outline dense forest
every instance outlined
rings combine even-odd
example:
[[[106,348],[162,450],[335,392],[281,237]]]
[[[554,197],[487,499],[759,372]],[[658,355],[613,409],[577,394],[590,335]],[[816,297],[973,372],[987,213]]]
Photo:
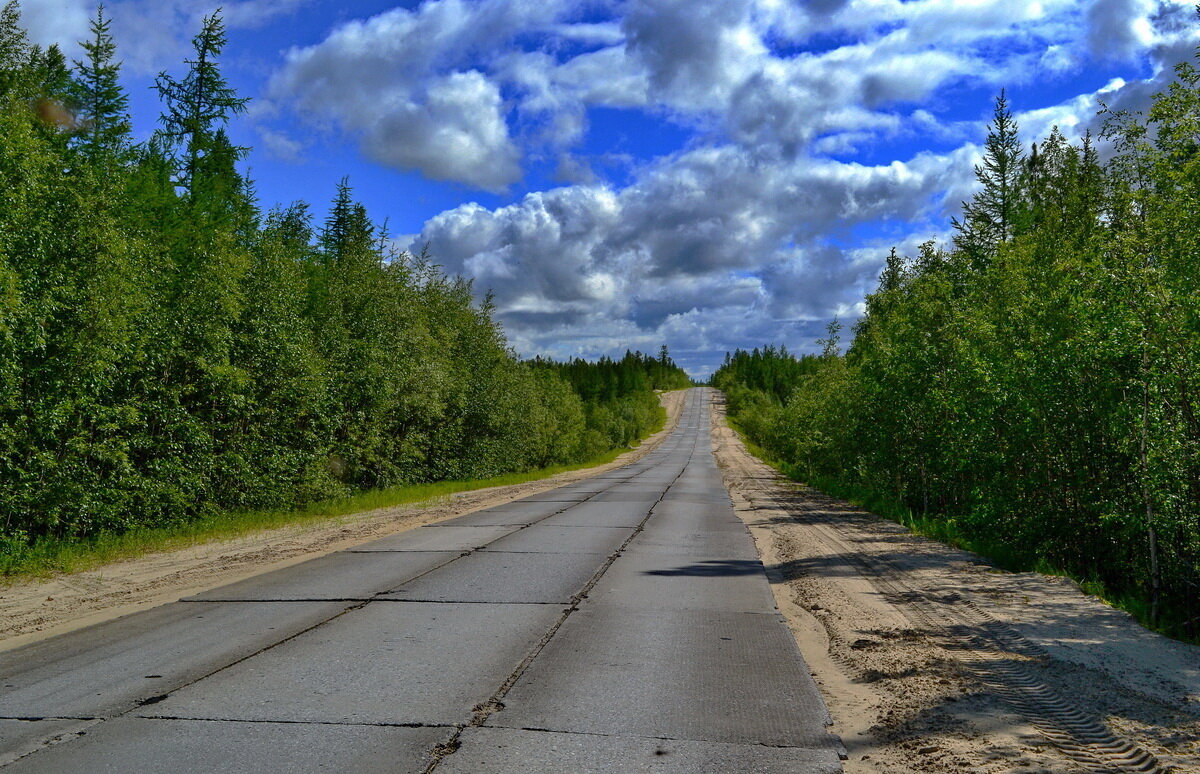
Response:
[[[0,482],[0,551],[44,537],[78,537],[142,526],[161,526],[224,510],[282,508],[395,484],[481,477],[585,460],[641,436],[662,418],[652,388],[684,385],[688,379],[669,359],[631,355],[616,364],[520,362],[508,347],[489,301],[474,303],[470,282],[443,274],[427,255],[399,253],[343,183],[325,216],[315,216],[303,202],[261,212],[251,180],[237,170],[249,149],[232,144],[225,128],[247,106],[222,75],[219,58],[226,40],[219,15],[206,19],[180,72],[156,79],[162,110],[157,130],[145,142],[135,142],[109,22],[98,12],[80,61],[69,63],[58,49],[30,46],[13,1],[0,10]],[[597,391],[616,369],[619,386]]]
[[[627,351],[619,361],[604,357],[594,363],[577,358],[563,363],[537,357],[528,363],[534,369],[552,374],[570,385],[583,402],[588,437],[583,443],[589,450],[627,445],[644,435],[660,423],[661,407],[654,392],[681,389],[691,386],[691,379],[670,358],[668,348],[663,345],[657,358],[637,352]]]
[[[1041,142],[1025,148],[1003,93],[996,103],[982,163],[976,169],[980,190],[964,207],[951,244],[926,243],[912,259],[891,254],[844,356],[833,325],[821,355],[797,358],[775,348],[731,355],[712,381],[728,393],[733,415],[753,441],[800,479],[835,490],[865,492],[997,554],[1030,559],[1090,581],[1167,631],[1195,638],[1200,628],[1200,281],[1200,70],[1186,62],[1145,114],[1105,112],[1102,137],[1072,144],[1056,130]]]

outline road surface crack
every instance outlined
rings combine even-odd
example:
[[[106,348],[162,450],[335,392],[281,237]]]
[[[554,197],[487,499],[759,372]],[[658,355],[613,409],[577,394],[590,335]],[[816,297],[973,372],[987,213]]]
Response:
[[[430,774],[440,765],[441,761],[457,752],[461,744],[461,733],[466,728],[483,726],[490,716],[504,707],[503,698],[556,634],[612,565],[625,551],[632,541],[643,531],[646,524],[669,492],[693,461],[701,436],[697,433],[686,461],[672,480],[665,487],[630,534],[614,553],[609,556],[578,593],[572,597],[570,604],[492,696],[487,700],[474,708],[470,722],[455,733],[450,740],[435,747],[431,752],[431,760],[422,774]],[[700,404],[698,401],[690,410],[699,417]],[[659,446],[652,454],[660,451],[665,447]],[[599,492],[588,498],[595,497]]]

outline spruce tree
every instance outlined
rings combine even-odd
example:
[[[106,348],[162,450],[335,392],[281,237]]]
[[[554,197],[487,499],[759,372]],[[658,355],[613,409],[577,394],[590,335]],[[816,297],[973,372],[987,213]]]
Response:
[[[70,94],[73,84],[65,57],[57,44],[53,44],[44,50],[35,45],[29,58],[34,89],[37,97],[53,100],[60,105],[67,105],[70,100]]]
[[[348,178],[344,177],[337,184],[335,196],[319,237],[319,241],[326,263],[337,264],[352,246],[356,236],[361,239],[365,215],[360,205],[353,201],[352,192]]]
[[[193,206],[192,217],[203,217],[212,225],[218,224],[236,234],[242,242],[247,242],[251,230],[256,226],[257,214],[254,210],[251,183],[237,172],[236,164],[244,154],[243,149],[233,145],[223,128],[217,130],[208,145],[207,152],[197,162],[191,188]]]
[[[85,61],[75,60],[76,77],[73,92],[73,99],[81,121],[76,141],[83,154],[91,160],[117,157],[128,147],[131,130],[131,125],[128,113],[128,98],[119,82],[121,63],[114,60],[116,49],[110,30],[111,22],[104,14],[104,5],[99,5],[95,18],[90,23],[91,39],[79,43],[87,55]]]
[[[879,281],[879,292],[886,292],[898,288],[903,280],[905,269],[905,261],[892,246]]]
[[[994,251],[995,247],[1011,238],[1020,178],[1023,167],[1023,157],[1018,137],[1018,126],[1012,115],[1006,95],[1003,89],[995,102],[992,121],[989,126],[982,165],[976,165],[974,172],[981,188],[969,202],[964,202],[962,219],[954,219],[953,224],[956,229],[955,245],[967,252],[977,263],[984,260]]]
[[[224,24],[218,12],[204,18],[201,31],[193,39],[194,59],[185,60],[189,70],[181,81],[163,72],[156,78],[156,87],[164,104],[165,111],[160,119],[162,126],[161,133],[170,143],[183,146],[178,183],[191,194],[194,178],[204,157],[213,151],[220,130],[233,115],[244,112],[248,98],[239,98],[223,76],[217,61],[226,44]],[[246,152],[243,148],[228,146],[223,152],[233,151],[239,158]]]

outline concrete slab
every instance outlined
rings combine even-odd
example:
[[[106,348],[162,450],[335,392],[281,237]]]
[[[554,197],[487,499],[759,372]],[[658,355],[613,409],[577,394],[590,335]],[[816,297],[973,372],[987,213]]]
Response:
[[[670,527],[659,520],[656,514],[625,550],[628,554],[647,553],[705,558],[718,557],[731,560],[758,561],[758,553],[748,533],[741,534],[727,530],[684,531]]]
[[[595,493],[556,489],[523,498],[517,502],[526,503],[549,502],[567,503],[583,501],[591,497]]]
[[[543,524],[558,526],[619,527],[635,527],[641,523],[650,509],[651,503],[589,502],[580,504],[547,519]]]
[[[361,545],[349,550],[351,552],[395,551],[449,551],[460,552],[481,547],[505,535],[513,533],[522,527],[517,525],[466,526],[456,524],[452,525],[432,525],[414,529],[392,536]]]
[[[338,552],[208,591],[187,599],[216,601],[225,600],[273,601],[280,600],[338,600],[362,601],[397,587],[407,581],[461,556],[461,551],[439,552]]]
[[[313,630],[182,689],[138,713],[143,716],[326,723],[375,723],[443,725],[468,722],[473,707],[491,696],[562,613],[560,607],[545,605],[485,605],[385,602],[372,602]]]
[[[397,600],[478,603],[566,604],[585,585],[605,560],[603,554],[561,553],[513,553],[486,551],[472,554],[386,594],[381,598]]]
[[[653,468],[637,476],[636,482],[641,485],[648,485],[665,486],[674,482],[680,474],[687,461],[687,452],[672,451],[667,453],[662,457],[655,460]]]
[[[628,552],[619,557],[589,593],[589,603],[593,605],[631,605],[640,610],[695,610],[737,612],[774,613],[776,608],[762,564],[758,558],[740,559],[723,556],[704,556],[651,552]]]
[[[438,765],[437,772],[448,774],[563,774],[643,774],[648,771],[669,774],[686,774],[735,772],[743,774],[835,774],[843,769],[833,751],[632,737],[619,737],[490,728],[467,728],[460,737],[461,748]]]
[[[159,696],[331,618],[347,608],[345,602],[265,602],[261,603],[179,602],[120,618],[0,654],[0,717],[94,717],[111,715],[137,706],[140,701]]]
[[[596,478],[589,478],[562,486],[548,492],[569,492],[573,494],[593,494],[605,491],[614,485],[614,481]]]
[[[653,521],[662,530],[672,529],[682,534],[697,531],[725,531],[735,534],[750,536],[744,522],[738,519],[729,505],[713,503],[702,504],[688,503],[665,499],[654,508],[655,515]]]
[[[0,719],[0,767],[49,745],[72,740],[75,736],[102,721],[96,720],[57,719],[23,720],[11,719]]]
[[[617,486],[595,495],[589,502],[608,502],[641,503],[651,504],[659,500],[663,494],[663,487],[646,485],[637,483],[626,485]]]
[[[687,468],[685,472],[676,479],[670,493],[683,494],[717,494],[724,495],[725,491],[720,479],[718,470],[706,471],[700,475],[696,475],[697,464],[693,461]],[[712,478],[715,473],[718,477]]]
[[[445,528],[463,526],[523,526],[536,522],[569,506],[571,503],[558,503],[552,502],[530,503],[521,501],[514,502],[479,511],[429,526],[431,528]]]
[[[627,527],[561,527],[543,523],[532,526],[496,540],[487,547],[486,551],[525,552],[587,553],[610,555],[615,552],[634,531]]]
[[[451,729],[336,725],[224,722],[122,718],[107,722],[71,742],[56,745],[21,760],[5,770],[18,774],[128,774],[132,772],[170,772],[174,774],[241,774],[252,771],[287,772],[291,774],[314,772],[353,772],[357,774],[416,774],[424,770],[433,747],[451,737]]]
[[[834,750],[834,739],[825,731],[828,718],[820,695],[786,627],[776,615],[685,610],[641,612],[626,607],[586,607],[571,615],[505,697],[506,708],[489,719],[487,726],[610,735],[623,735]]]
[[[691,484],[707,486],[721,486],[719,477],[715,483],[711,477],[711,473],[719,473],[719,468],[716,464],[715,459],[707,448],[701,446],[692,456],[686,470],[679,478],[678,483],[682,486]]]
[[[635,483],[640,487],[655,488],[661,493],[669,486],[673,477],[667,477],[666,480],[650,479],[644,477],[650,474],[644,474],[644,476],[638,478]]]
[[[665,470],[660,466],[659,470],[654,473],[648,473],[638,479],[638,483],[642,485],[658,487],[661,492],[672,484],[678,471],[677,469],[673,469]],[[663,467],[671,463],[663,462]]]
[[[731,501],[728,495],[723,491],[705,491],[697,489],[690,491],[677,491],[675,487],[671,487],[663,497],[664,502],[691,504],[704,506],[709,505],[720,505],[731,508]]]

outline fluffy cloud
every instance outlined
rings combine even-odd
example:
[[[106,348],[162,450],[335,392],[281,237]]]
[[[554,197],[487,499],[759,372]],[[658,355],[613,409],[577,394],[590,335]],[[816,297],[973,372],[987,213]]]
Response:
[[[118,44],[120,57],[132,71],[144,74],[153,73],[177,63],[188,42],[199,28],[201,18],[220,9],[228,29],[257,27],[302,7],[311,0],[109,0],[105,4],[106,13],[113,23],[112,30]],[[89,36],[88,25],[98,5],[94,0],[22,0],[21,7],[22,22],[29,32],[31,40],[42,45],[57,44],[72,57],[80,55],[77,43]]]
[[[342,25],[317,45],[291,51],[273,82],[272,96],[359,136],[367,154],[385,163],[495,192],[518,180],[524,155],[544,145],[562,151],[586,136],[588,107],[636,108],[683,125],[713,139],[735,142],[759,155],[790,160],[821,139],[826,150],[845,149],[901,129],[905,107],[921,103],[943,87],[960,82],[1004,84],[1022,80],[1049,59],[1059,71],[1074,66],[1088,36],[1141,42],[1148,0],[1099,0],[1114,13],[1089,12],[1087,24],[1080,20],[1080,0],[978,0],[969,4],[940,0],[840,0],[802,5],[774,0],[628,0],[609,21],[580,20],[581,5],[563,0],[428,0],[414,9],[396,9]],[[847,35],[853,42],[830,47],[809,45],[814,36]],[[477,158],[497,159],[493,169],[478,170]],[[445,160],[452,153],[462,154],[462,164]]]
[[[1154,34],[1150,16],[1155,9],[1152,0],[1095,0],[1087,11],[1088,31],[1088,42],[1093,52],[1102,55],[1129,56],[1152,43]]]
[[[582,339],[589,347],[616,348],[669,335],[675,348],[708,350],[745,344],[750,314],[755,329],[774,330],[768,340],[808,330],[835,314],[855,316],[863,294],[871,288],[888,247],[843,250],[829,239],[878,220],[925,224],[927,237],[936,231],[952,194],[965,191],[974,147],[955,153],[953,159],[924,153],[906,161],[874,166],[807,158],[785,165],[760,161],[735,145],[679,153],[646,169],[636,182],[618,191],[603,185],[576,185],[530,194],[511,205],[492,210],[470,203],[433,217],[411,241],[412,250],[426,244],[448,269],[469,275],[497,294],[498,310],[518,346],[526,351],[562,356],[574,355]],[[707,328],[704,336],[682,337],[680,329],[708,315],[739,321],[735,327]]]
[[[346,107],[350,110],[340,118],[344,126],[362,132],[364,148],[371,157],[389,166],[418,169],[432,179],[462,181],[487,190],[502,190],[520,177],[519,154],[510,139],[501,109],[502,101],[497,86],[477,72],[458,72],[428,80],[417,93],[381,94],[381,101]]]
[[[462,0],[431,0],[412,10],[398,8],[365,20],[344,24],[318,45],[291,50],[271,86],[271,95],[360,137],[365,151],[373,158],[392,167],[417,169],[432,179],[457,181],[486,190],[501,191],[520,177],[520,153],[510,137],[499,84],[474,65],[518,34],[554,24],[560,5],[552,2],[490,0],[472,5]]]
[[[259,135],[263,144],[272,157],[281,161],[290,162],[298,162],[302,159],[302,155],[305,147],[303,143],[283,133],[261,127],[259,127]]]
[[[774,0],[635,0],[596,7],[560,0],[428,0],[411,10],[398,9],[340,26],[317,45],[291,51],[271,84],[275,101],[349,132],[369,156],[387,165],[495,192],[519,182],[530,158],[556,159],[563,187],[529,193],[495,210],[468,203],[430,218],[411,245],[429,244],[438,261],[493,291],[516,346],[526,353],[593,354],[668,341],[689,364],[702,369],[723,349],[774,339],[803,344],[818,334],[831,316],[856,317],[892,243],[912,252],[923,239],[944,234],[948,217],[971,190],[987,106],[979,105],[979,120],[943,120],[936,105],[949,86],[1018,85],[1048,73],[1066,79],[1090,62],[1138,60],[1153,70],[1149,79],[1115,80],[1104,88],[1019,114],[1030,140],[1059,125],[1071,135],[1095,128],[1098,105],[1138,109],[1170,76],[1170,66],[1191,54],[1196,38],[1189,5],[1181,0],[825,0],[803,3]],[[636,159],[631,180],[616,186],[575,153],[589,134],[589,110],[620,107],[682,128],[691,141],[663,157]],[[941,152],[905,152],[894,162],[851,163],[856,150],[899,139],[909,148],[934,141]]]
[[[74,51],[76,42],[87,36],[88,25],[89,6],[81,0],[39,0],[32,2],[26,1],[21,6],[21,20],[32,42],[45,46],[57,44],[66,51]]]

